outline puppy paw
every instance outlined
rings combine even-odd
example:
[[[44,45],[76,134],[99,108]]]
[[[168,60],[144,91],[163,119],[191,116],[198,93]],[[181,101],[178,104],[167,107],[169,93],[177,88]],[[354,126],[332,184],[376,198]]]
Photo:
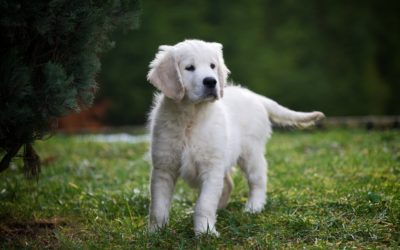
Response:
[[[264,207],[264,202],[247,202],[245,206],[245,212],[255,214],[255,213],[259,213],[263,211]]]
[[[158,232],[166,227],[165,223],[164,225],[159,225],[156,223],[149,223],[148,228],[148,233],[153,234]]]
[[[206,236],[217,237],[217,239],[220,235],[220,233],[214,228],[212,229],[197,231],[195,231],[195,232],[196,237],[204,237],[202,236],[208,237]]]

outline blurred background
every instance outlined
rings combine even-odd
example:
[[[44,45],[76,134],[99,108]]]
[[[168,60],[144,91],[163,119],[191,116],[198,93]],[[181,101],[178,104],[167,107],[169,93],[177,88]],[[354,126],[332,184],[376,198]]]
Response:
[[[114,34],[115,47],[102,57],[102,70],[98,77],[99,89],[95,105],[87,111],[61,119],[61,127],[76,126],[87,127],[141,125],[145,123],[155,89],[146,80],[149,62],[153,59],[159,45],[168,44],[172,45],[185,39],[194,38],[223,43],[225,61],[231,72],[230,79],[234,82],[273,99],[292,109],[305,111],[320,110],[330,116],[400,115],[400,42],[400,1],[333,1],[253,0],[243,1],[221,0],[188,1],[168,0],[144,0],[141,5],[141,13],[139,29],[128,32],[119,31]]]

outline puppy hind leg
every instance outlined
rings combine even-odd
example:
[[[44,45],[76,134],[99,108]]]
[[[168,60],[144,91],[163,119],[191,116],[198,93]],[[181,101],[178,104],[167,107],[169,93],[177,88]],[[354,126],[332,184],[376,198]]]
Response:
[[[229,172],[225,175],[224,180],[224,185],[221,197],[220,198],[218,206],[218,209],[222,209],[226,207],[228,203],[232,189],[233,189],[233,181],[231,176]]]
[[[241,169],[245,172],[249,187],[249,197],[247,202],[245,206],[245,211],[252,213],[257,213],[262,211],[266,202],[266,197],[267,175],[267,163],[262,153],[258,154],[250,154],[242,158],[240,163]]]

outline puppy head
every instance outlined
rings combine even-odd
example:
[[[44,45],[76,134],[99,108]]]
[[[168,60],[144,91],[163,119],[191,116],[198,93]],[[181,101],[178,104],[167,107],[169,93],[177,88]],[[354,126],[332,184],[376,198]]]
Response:
[[[222,51],[222,45],[218,43],[210,43],[198,40],[187,40],[172,46],[160,46],[160,51],[156,54],[156,58],[150,63],[150,70],[148,74],[148,80],[168,97],[177,101],[186,100],[192,102],[215,101],[223,96],[223,88],[226,83],[229,71],[224,63]]]

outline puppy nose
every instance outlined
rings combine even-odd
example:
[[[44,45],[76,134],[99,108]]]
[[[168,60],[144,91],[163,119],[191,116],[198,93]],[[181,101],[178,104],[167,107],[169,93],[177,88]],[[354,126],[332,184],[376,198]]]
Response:
[[[211,77],[207,77],[203,79],[203,83],[205,87],[206,86],[208,88],[215,88],[217,82],[215,78]]]

